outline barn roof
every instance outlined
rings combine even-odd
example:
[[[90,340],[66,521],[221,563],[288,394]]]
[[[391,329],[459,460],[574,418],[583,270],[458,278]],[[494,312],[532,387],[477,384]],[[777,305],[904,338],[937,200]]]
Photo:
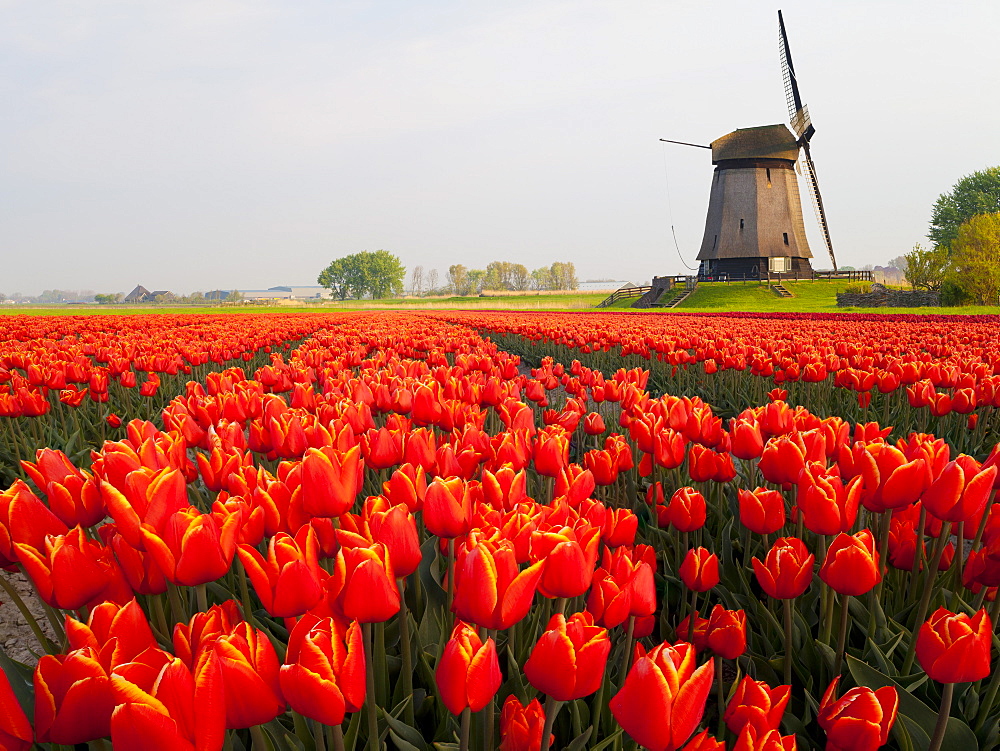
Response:
[[[784,124],[777,124],[736,130],[711,142],[713,164],[732,159],[782,159],[794,161],[798,158],[799,147],[795,137]]]

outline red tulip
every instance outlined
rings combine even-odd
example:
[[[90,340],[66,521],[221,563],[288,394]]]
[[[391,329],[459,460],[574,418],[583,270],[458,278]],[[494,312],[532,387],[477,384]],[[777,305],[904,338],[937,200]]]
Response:
[[[523,668],[525,675],[532,686],[559,701],[569,701],[587,696],[597,691],[601,684],[611,644],[606,629],[594,625],[592,616],[588,613],[575,613],[568,620],[561,614],[554,615],[549,622],[546,630],[538,640]]]
[[[15,543],[15,547],[27,574],[31,579],[40,597],[51,606],[58,609],[76,610],[99,598],[126,602],[131,596],[123,575],[110,549],[89,539],[78,525],[64,535],[46,537],[44,550],[37,550],[25,544]]]
[[[922,504],[929,512],[942,521],[959,522],[978,516],[989,499],[997,472],[997,466],[991,466],[981,472],[977,472],[977,467],[970,466],[968,471],[963,467],[960,459],[949,463],[921,497]]]
[[[840,676],[836,676],[832,681],[821,700],[818,713],[818,722],[827,734],[827,751],[874,751],[887,743],[889,733],[896,719],[899,701],[897,690],[891,685],[874,690],[863,686],[851,689],[838,700],[835,695]]]
[[[33,734],[31,726],[23,709],[18,701],[5,672],[0,669],[0,748],[4,751],[28,751],[33,743]]]
[[[581,596],[590,586],[595,568],[600,538],[600,530],[592,527],[585,528],[579,533],[568,526],[558,530],[543,532],[532,532],[531,537],[531,558],[535,561],[545,561],[542,577],[538,587],[543,595],[550,598]]]
[[[796,537],[778,538],[768,553],[764,563],[755,557],[751,561],[759,583],[767,594],[777,599],[792,599],[801,595],[808,587],[812,581],[815,556],[809,553],[804,543]]]
[[[355,446],[344,452],[331,448],[323,450],[311,448],[305,451],[302,461],[301,486],[295,491],[301,493],[303,510],[310,515],[320,517],[338,517],[352,508],[360,488],[364,465],[362,460],[360,446]]]
[[[347,619],[364,623],[385,622],[399,611],[401,602],[388,550],[384,545],[377,543],[367,547],[342,548],[338,553],[330,583],[330,598],[335,601]]]
[[[451,539],[466,533],[471,528],[473,509],[473,487],[464,479],[460,477],[444,478],[438,477],[428,486],[425,497],[423,511],[423,521],[429,532],[442,538]]]
[[[165,520],[161,529],[155,530],[144,524],[141,530],[142,541],[166,577],[176,584],[194,586],[214,581],[224,575],[229,569],[235,554],[237,530],[242,517],[239,513],[204,514],[195,507],[187,507],[174,513]]]
[[[306,614],[296,624],[289,636],[285,664],[279,669],[279,680],[282,693],[294,711],[326,725],[336,726],[342,724],[346,712],[358,712],[364,703],[366,686],[366,670],[360,625],[355,621],[346,629],[332,618]]]
[[[763,451],[763,437],[759,426],[755,421],[743,419],[734,419],[730,425],[731,445],[731,453],[738,458],[748,460],[759,458]]]
[[[493,699],[502,681],[494,640],[490,638],[483,643],[475,629],[460,621],[455,627],[435,671],[435,679],[441,701],[452,714],[459,715],[467,708],[474,712],[480,711]]]
[[[34,675],[35,696],[34,709],[34,725],[37,741],[44,743],[77,744],[109,736],[112,712],[117,704],[109,674],[117,669],[127,669],[128,673],[135,676],[143,674],[154,678],[171,656],[159,649],[149,649],[123,666],[114,665],[109,658],[110,649],[95,650],[92,646],[70,651],[65,655],[44,655],[37,664]]]
[[[46,537],[64,535],[68,533],[68,528],[29,488],[23,480],[16,480],[9,488],[0,494],[0,569],[18,562],[18,556],[15,546],[18,542],[38,551],[44,550]]]
[[[107,514],[104,504],[92,475],[75,467],[65,454],[61,451],[46,448],[36,451],[36,463],[22,461],[21,466],[39,489],[46,494],[51,509],[68,526],[79,524],[84,527],[89,527],[104,519]]]
[[[709,731],[706,729],[694,737],[684,746],[683,751],[726,751],[726,746],[724,742],[720,741],[709,735]]]
[[[514,694],[507,697],[502,709],[500,719],[500,730],[501,740],[499,751],[540,751],[545,720],[545,714],[539,699],[533,699],[524,707]],[[551,741],[555,736],[549,736]]]
[[[499,630],[507,629],[524,618],[529,612],[545,564],[540,561],[520,572],[517,563],[513,542],[504,540],[498,543],[480,542],[458,558],[456,568],[456,582],[453,610],[462,619],[488,629]]]
[[[688,550],[679,570],[679,574],[686,587],[692,591],[701,592],[707,591],[719,583],[719,561],[717,555],[702,547]]]
[[[747,725],[742,731],[733,746],[733,751],[795,751],[797,747],[795,735],[781,736],[779,730],[772,730],[762,733],[758,732],[753,726]]]
[[[707,626],[707,645],[715,654],[727,659],[735,659],[744,653],[746,649],[746,616],[743,610],[728,610],[717,604],[712,611]]]
[[[986,610],[980,610],[973,616],[953,613],[942,607],[935,611],[921,627],[917,635],[916,656],[920,664],[931,679],[943,683],[956,683],[977,681],[990,675],[991,652],[993,628]]]
[[[610,701],[611,711],[618,723],[640,745],[653,751],[673,751],[686,742],[701,721],[713,678],[713,659],[697,668],[694,646],[682,642],[673,646],[663,643],[638,659],[630,670],[621,689]]]
[[[117,704],[111,716],[110,732],[114,748],[126,751],[189,751],[221,748],[224,738],[224,703],[220,664],[216,655],[212,652],[199,662],[194,675],[178,657],[165,664],[149,685],[137,685],[121,676],[113,675],[111,679]]]
[[[237,552],[244,567],[265,610],[274,617],[292,617],[301,615],[317,604],[322,596],[318,558],[318,545],[315,532],[311,526],[307,525],[301,528],[295,537],[280,532],[270,539],[266,561],[257,549],[249,545],[240,545]]]
[[[603,434],[606,430],[605,422],[600,414],[595,412],[589,412],[584,418],[584,431],[590,436]]]
[[[741,524],[754,533],[763,535],[775,533],[784,526],[786,518],[784,497],[777,491],[759,487],[753,491],[738,489],[739,512]]]
[[[693,532],[704,526],[707,514],[707,509],[704,497],[700,492],[690,487],[682,487],[675,491],[670,500],[669,509],[670,523],[681,532]]]
[[[738,685],[727,706],[724,715],[725,724],[734,733],[739,733],[747,726],[753,727],[759,735],[763,735],[769,731],[778,729],[790,696],[790,686],[786,685],[771,688],[764,682],[745,676]]]
[[[374,542],[379,542],[385,545],[391,556],[394,575],[399,579],[408,576],[417,570],[422,559],[422,553],[420,549],[420,541],[415,519],[404,504],[394,505],[385,509],[385,498],[375,496],[376,502],[366,502],[364,512]]]
[[[825,560],[819,571],[820,578],[839,594],[856,596],[868,593],[881,579],[876,545],[870,530],[864,529],[855,535],[839,534],[829,546]]]
[[[559,426],[550,426],[538,432],[535,436],[533,454],[536,472],[541,475],[551,477],[557,477],[568,464],[569,436],[565,429]]]

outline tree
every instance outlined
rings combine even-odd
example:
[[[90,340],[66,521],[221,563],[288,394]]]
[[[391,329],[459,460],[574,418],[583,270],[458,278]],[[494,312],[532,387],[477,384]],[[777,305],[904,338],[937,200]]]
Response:
[[[517,291],[525,291],[530,288],[531,278],[530,273],[524,265],[520,264],[512,264],[511,281],[511,288]]]
[[[411,293],[415,296],[421,296],[423,289],[423,274],[424,270],[422,265],[416,265],[411,272]]]
[[[453,293],[457,296],[464,296],[468,294],[468,270],[463,264],[456,264],[449,267],[448,272],[448,281]]]
[[[956,237],[960,226],[976,215],[994,213],[1000,211],[1000,167],[993,167],[964,177],[952,187],[951,192],[940,196],[934,205],[928,236],[935,246],[949,248]]]
[[[472,269],[467,272],[467,295],[479,295],[484,288],[484,280],[486,276],[486,271],[479,269]]]
[[[982,305],[997,305],[1000,289],[1000,211],[974,216],[960,226],[954,238],[951,242],[952,278],[973,300]]]
[[[397,257],[384,250],[379,250],[374,252],[364,251],[336,259],[318,275],[318,283],[331,290],[332,294],[342,300],[350,296],[358,298],[369,296],[373,299],[402,294],[405,269]]]
[[[574,263],[570,262],[554,262],[550,268],[550,289],[557,290],[571,290],[578,288],[578,280],[576,276]]]
[[[906,279],[914,288],[932,291],[939,291],[946,274],[949,264],[948,250],[943,247],[925,249],[918,242],[911,251],[904,256],[906,263]]]
[[[531,271],[531,288],[537,290],[546,290],[550,289],[551,277],[550,269],[547,267],[542,267]]]
[[[438,271],[436,268],[430,270],[427,275],[427,282],[428,294],[435,294],[438,289]]]
[[[110,293],[106,294],[94,294],[94,301],[99,304],[110,304],[120,302],[122,295],[119,293]]]

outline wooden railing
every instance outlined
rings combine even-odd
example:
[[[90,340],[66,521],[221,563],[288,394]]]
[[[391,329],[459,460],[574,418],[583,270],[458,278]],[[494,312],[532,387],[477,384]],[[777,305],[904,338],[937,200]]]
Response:
[[[627,287],[619,289],[600,302],[596,307],[607,307],[622,299],[636,298],[640,297],[647,292],[651,290],[651,286],[647,286]]]

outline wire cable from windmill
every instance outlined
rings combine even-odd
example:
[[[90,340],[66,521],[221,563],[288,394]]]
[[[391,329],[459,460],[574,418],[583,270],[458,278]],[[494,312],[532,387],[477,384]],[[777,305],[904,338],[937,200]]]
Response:
[[[697,269],[688,265],[682,256],[676,236],[675,228],[673,222],[672,204],[669,185],[669,178],[665,148],[661,147],[662,151],[666,188],[668,208],[668,212],[671,223],[671,230],[676,251],[683,266],[689,270],[694,271]]]

